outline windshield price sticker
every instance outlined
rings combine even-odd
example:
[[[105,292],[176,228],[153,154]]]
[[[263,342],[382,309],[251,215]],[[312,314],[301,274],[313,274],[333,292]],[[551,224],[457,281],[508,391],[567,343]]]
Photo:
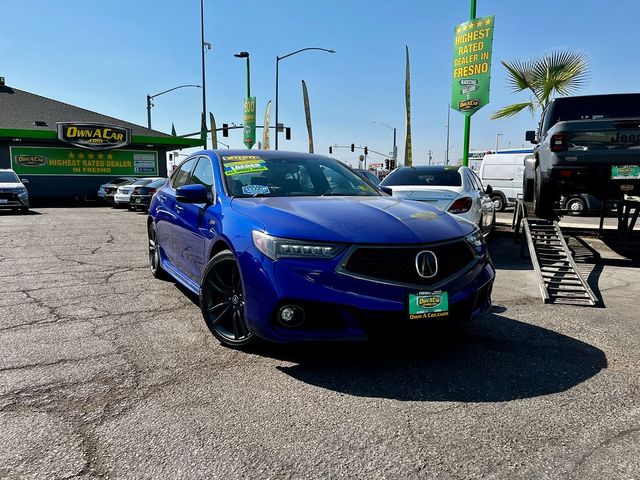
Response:
[[[243,184],[242,189],[243,194],[248,195],[270,194],[271,193],[269,187],[265,185],[244,185]]]
[[[408,305],[409,320],[430,319],[449,317],[448,292],[439,290],[437,291],[418,292],[417,294],[409,294]]]
[[[260,172],[268,170],[268,168],[265,161],[261,159],[253,160],[238,161],[224,164],[224,174],[228,176],[233,175],[248,173]]]
[[[626,165],[624,166],[612,166],[611,173],[611,179],[615,180],[619,180],[640,179],[640,165]]]

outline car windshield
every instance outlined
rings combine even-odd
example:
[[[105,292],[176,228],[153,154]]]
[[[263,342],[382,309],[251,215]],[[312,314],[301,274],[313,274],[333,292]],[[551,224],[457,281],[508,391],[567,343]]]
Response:
[[[435,167],[405,167],[397,169],[388,175],[381,183],[382,186],[462,186],[462,181],[461,176],[456,167]]]
[[[221,158],[224,171],[224,178],[230,195],[240,197],[268,196],[273,197],[296,196],[379,196],[380,194],[376,189],[351,170],[339,162],[331,159],[318,158],[272,157],[262,157],[258,155],[234,155]]]
[[[0,172],[0,183],[18,183],[19,181],[18,177],[17,176],[14,172],[8,171],[4,171],[6,172]]]
[[[139,179],[130,184],[130,185],[135,186],[143,186],[148,184],[152,182],[153,180],[154,179],[145,178],[141,178],[143,179]]]

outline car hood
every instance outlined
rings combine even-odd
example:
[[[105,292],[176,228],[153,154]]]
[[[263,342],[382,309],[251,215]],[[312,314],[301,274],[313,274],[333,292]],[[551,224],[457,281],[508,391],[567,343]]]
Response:
[[[12,190],[24,187],[24,184],[23,184],[19,182],[3,182],[5,183],[0,183],[0,189],[10,189]]]
[[[318,241],[328,241],[346,243],[364,243],[368,244],[405,243],[410,244],[442,241],[462,236],[473,231],[474,226],[470,223],[441,211],[427,204],[388,197],[280,197],[276,198],[233,198],[231,205],[234,210],[261,223],[267,233],[279,237]]]
[[[454,200],[460,196],[462,187],[452,187],[449,189],[439,187],[417,186],[398,186],[392,187],[393,196],[410,200],[426,202],[440,209],[445,210],[449,207]]]

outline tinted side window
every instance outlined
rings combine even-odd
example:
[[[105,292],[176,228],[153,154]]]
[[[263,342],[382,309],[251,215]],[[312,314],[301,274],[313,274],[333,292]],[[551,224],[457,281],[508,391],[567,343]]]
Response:
[[[176,171],[171,178],[171,187],[175,189],[186,184],[188,180],[191,171],[194,165],[197,158],[192,158],[186,160]]]
[[[204,185],[210,191],[213,185],[213,175],[210,158],[206,157],[200,157],[191,177],[189,184],[196,184],[198,183]]]

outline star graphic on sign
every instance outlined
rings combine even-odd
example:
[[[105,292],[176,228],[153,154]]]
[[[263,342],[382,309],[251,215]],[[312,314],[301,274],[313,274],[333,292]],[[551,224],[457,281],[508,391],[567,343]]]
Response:
[[[485,20],[485,23],[487,26],[491,24],[491,19],[489,18]]]
[[[477,23],[477,27],[479,27],[479,28],[483,26],[483,25],[482,21],[481,21]]]
[[[461,33],[461,28],[457,28],[457,32],[455,33],[459,33],[457,34]]]
[[[463,31],[466,31],[468,27],[466,24],[463,26]]]
[[[83,159],[84,159],[84,155],[85,154],[81,153],[79,155],[78,153],[78,158]]]
[[[103,159],[104,157],[104,155],[100,153],[99,155],[98,153],[98,159]]]
[[[75,157],[74,153],[72,152],[71,151],[68,155],[69,158],[72,159]]]
[[[93,153],[89,153],[88,156],[89,159],[93,159],[94,158],[94,154]]]
[[[108,154],[107,158],[110,160],[113,158],[112,154]]]

